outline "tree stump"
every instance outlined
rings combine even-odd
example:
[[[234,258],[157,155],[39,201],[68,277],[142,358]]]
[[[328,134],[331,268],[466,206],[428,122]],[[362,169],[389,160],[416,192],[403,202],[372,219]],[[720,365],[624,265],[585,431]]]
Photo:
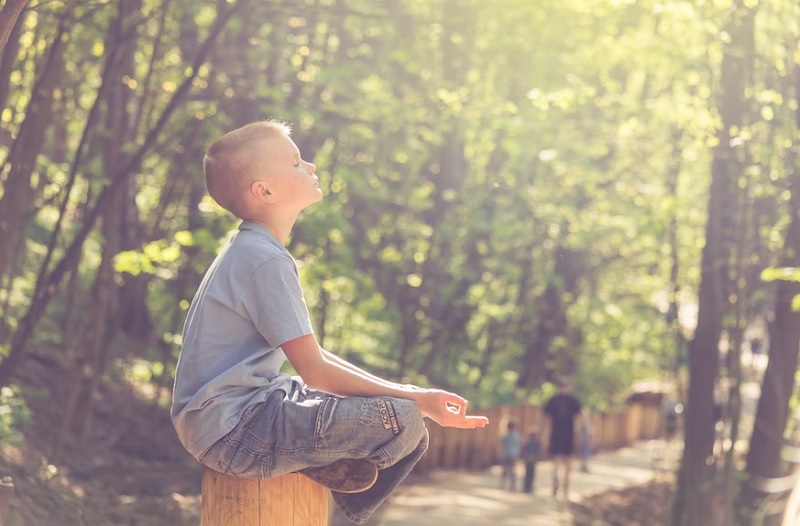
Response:
[[[254,480],[235,477],[206,469],[203,477],[202,488],[202,505],[201,526],[328,526],[328,489],[301,475],[289,474],[273,479]]]

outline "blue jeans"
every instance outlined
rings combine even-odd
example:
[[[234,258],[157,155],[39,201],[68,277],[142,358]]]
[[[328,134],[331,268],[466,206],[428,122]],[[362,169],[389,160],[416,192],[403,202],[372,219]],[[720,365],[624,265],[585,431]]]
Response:
[[[355,524],[364,524],[391,493],[406,477],[428,448],[428,434],[418,405],[415,401],[388,397],[373,398],[351,397],[341,398],[312,390],[296,379],[289,393],[275,391],[264,402],[248,406],[237,426],[227,435],[215,443],[201,458],[202,463],[213,470],[245,478],[272,478],[306,468],[327,465],[340,458],[362,458],[376,465],[380,471],[375,486],[361,493],[345,494],[332,491],[333,499],[346,517]]]

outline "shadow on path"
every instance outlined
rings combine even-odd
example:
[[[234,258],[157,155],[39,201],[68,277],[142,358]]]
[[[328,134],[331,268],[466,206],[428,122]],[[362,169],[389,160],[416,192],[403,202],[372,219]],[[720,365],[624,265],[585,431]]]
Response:
[[[437,471],[418,483],[400,488],[387,504],[375,526],[526,526],[571,525],[572,521],[568,501],[551,497],[552,462],[542,461],[537,466],[535,494],[508,491],[500,488],[500,470],[496,467],[482,472]],[[631,447],[597,454],[590,461],[588,473],[580,472],[576,460],[571,479],[569,500],[574,502],[598,493],[643,484],[651,480],[656,474],[652,468],[653,450],[658,446],[656,441],[638,443]],[[521,484],[523,468],[519,467],[517,484]]]

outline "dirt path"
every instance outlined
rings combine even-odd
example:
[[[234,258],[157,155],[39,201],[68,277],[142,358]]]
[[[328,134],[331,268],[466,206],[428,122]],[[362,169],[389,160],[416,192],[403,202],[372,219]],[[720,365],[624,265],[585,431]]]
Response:
[[[495,468],[482,472],[437,471],[419,482],[401,489],[390,499],[375,526],[549,526],[572,525],[569,502],[551,497],[552,463],[544,460],[537,465],[535,494],[507,491],[499,488],[499,470]],[[652,466],[653,451],[661,444],[652,441],[639,443],[634,446],[615,451],[598,453],[591,461],[588,474],[573,469],[569,499],[574,502],[605,491],[643,484],[653,479],[656,474]],[[520,470],[518,484],[523,474]]]

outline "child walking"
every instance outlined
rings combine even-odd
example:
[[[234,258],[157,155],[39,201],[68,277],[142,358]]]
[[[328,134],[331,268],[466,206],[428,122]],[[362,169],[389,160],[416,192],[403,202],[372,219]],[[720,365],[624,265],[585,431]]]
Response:
[[[523,491],[527,493],[535,493],[535,481],[536,465],[541,453],[541,448],[538,436],[538,432],[532,430],[522,448],[522,457],[524,462],[525,468]]]
[[[507,425],[507,432],[501,437],[502,463],[501,486],[504,489],[508,480],[508,490],[515,491],[516,487],[516,466],[520,457],[521,449],[521,439],[520,435],[516,430],[516,425],[514,421],[509,421]]]
[[[451,392],[395,383],[371,374],[320,347],[314,335],[294,259],[284,246],[300,211],[323,198],[313,164],[302,159],[286,125],[272,120],[249,124],[222,136],[209,146],[203,162],[207,189],[217,203],[243,221],[208,269],[192,301],[184,327],[182,347],[176,370],[171,417],[180,441],[195,458],[213,470],[248,478],[270,478],[297,471],[331,488],[334,501],[351,522],[362,525],[412,469],[427,449],[428,436],[423,417],[431,418],[442,426],[465,428],[484,427],[489,421],[484,417],[466,415],[468,401]],[[279,370],[287,358],[299,375],[294,378]]]

